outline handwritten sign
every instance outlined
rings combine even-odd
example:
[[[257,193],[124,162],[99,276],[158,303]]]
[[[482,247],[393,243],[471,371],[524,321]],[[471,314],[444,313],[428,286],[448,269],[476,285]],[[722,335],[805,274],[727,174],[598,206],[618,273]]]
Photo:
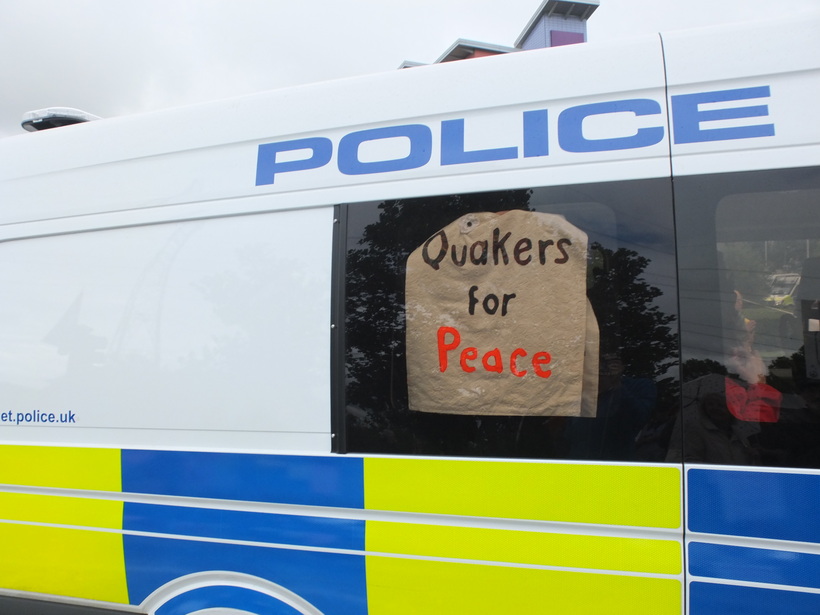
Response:
[[[514,210],[500,213],[476,213],[464,215],[430,237],[408,257],[406,268],[407,356],[409,403],[412,410],[436,413],[491,415],[595,416],[598,378],[598,326],[586,296],[587,235],[558,215]]]

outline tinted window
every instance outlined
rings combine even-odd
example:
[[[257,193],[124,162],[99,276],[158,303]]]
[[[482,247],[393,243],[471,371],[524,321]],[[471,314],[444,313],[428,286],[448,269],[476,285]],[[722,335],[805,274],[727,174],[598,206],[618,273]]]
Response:
[[[340,380],[339,413],[344,415],[344,438],[338,445],[339,450],[409,454],[665,461],[678,406],[674,245],[669,180],[640,181],[516,190],[342,205],[344,269],[343,312],[344,377]]]
[[[676,429],[685,435],[684,450],[672,450],[672,457],[701,462],[806,467],[820,467],[820,314],[817,309],[820,298],[820,175],[816,168],[759,172],[676,179],[676,199],[680,273],[683,393],[684,411],[682,424]]]

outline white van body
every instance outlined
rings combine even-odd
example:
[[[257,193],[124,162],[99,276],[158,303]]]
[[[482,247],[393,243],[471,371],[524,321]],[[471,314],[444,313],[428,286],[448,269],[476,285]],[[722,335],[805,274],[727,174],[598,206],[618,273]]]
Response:
[[[0,464],[0,525],[14,564],[0,564],[0,593],[7,598],[144,613],[195,612],[182,598],[211,587],[202,604],[262,613],[265,599],[298,613],[594,612],[593,595],[607,596],[608,612],[711,613],[719,609],[687,594],[692,583],[746,592],[737,609],[755,603],[756,590],[786,595],[807,612],[817,604],[820,586],[805,580],[720,578],[683,566],[690,543],[797,554],[811,571],[820,557],[820,540],[714,533],[686,526],[688,471],[750,473],[744,465],[602,459],[484,459],[483,455],[393,454],[348,447],[344,431],[344,357],[343,251],[347,206],[454,194],[570,186],[820,167],[820,124],[814,116],[820,95],[820,15],[811,12],[795,19],[530,51],[292,88],[173,110],[97,121],[0,140]],[[525,544],[528,535],[542,552],[604,552],[608,549],[661,549],[664,565],[533,557],[467,547],[472,543]],[[306,520],[305,535],[321,536],[323,524],[360,527],[361,537],[344,542],[233,533],[224,528]],[[490,489],[517,481],[521,511],[478,504]],[[533,511],[545,487],[532,488],[531,475],[551,486],[556,499],[581,502],[569,512]],[[663,521],[631,521],[614,514],[636,493]],[[456,487],[432,484],[444,475],[461,477],[467,508],[434,503]],[[801,477],[817,490],[820,473],[811,467],[767,469],[755,475]],[[254,551],[288,554],[279,568],[239,567]],[[149,542],[197,545],[183,564]],[[296,496],[254,491],[282,474]],[[326,578],[321,557],[347,560],[339,577]],[[408,546],[424,531],[436,549],[414,551]],[[134,521],[165,516],[185,520],[167,527]],[[289,560],[306,553],[318,558],[300,568]],[[171,571],[164,578],[146,572],[148,564]],[[666,297],[672,310],[676,281],[670,278]],[[409,543],[377,538],[394,530]],[[302,585],[292,583],[285,569],[298,570]],[[792,509],[791,515],[807,518],[817,511]],[[196,488],[213,478],[223,487]],[[596,505],[601,516],[578,513]],[[38,553],[28,564],[15,558]]]

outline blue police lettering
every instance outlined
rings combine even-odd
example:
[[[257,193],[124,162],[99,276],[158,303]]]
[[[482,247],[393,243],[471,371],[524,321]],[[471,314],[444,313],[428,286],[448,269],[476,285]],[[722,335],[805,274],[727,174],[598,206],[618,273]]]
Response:
[[[418,124],[400,126],[366,130],[354,132],[344,136],[339,143],[338,166],[341,172],[348,175],[357,175],[414,169],[425,165],[429,162],[432,151],[432,133],[427,125]],[[410,153],[403,158],[381,161],[362,162],[359,158],[359,147],[363,142],[385,139],[391,139],[401,137],[408,139],[410,146]]]
[[[537,157],[549,155],[548,133],[548,110],[543,110],[527,111],[523,113],[523,125],[524,141],[523,154],[525,158],[530,157]]]
[[[662,142],[666,135],[662,103],[654,99],[636,98],[577,105],[565,109],[558,114],[556,125],[557,146],[563,151],[573,153],[610,152],[651,147]],[[741,101],[769,98],[771,94],[769,86],[754,87],[671,96],[672,133],[674,144],[683,144],[774,136],[774,123],[744,122],[734,126],[709,127],[709,123],[721,120],[745,120],[770,116],[767,104],[745,105]],[[427,166],[433,157],[433,130],[431,126],[417,123],[354,131],[341,136],[336,147],[336,167],[343,175],[366,175],[414,170]],[[443,120],[439,125],[440,147],[438,164],[443,166],[492,162],[550,156],[549,109],[523,111],[521,118],[521,134],[510,138],[523,146],[500,142],[498,147],[470,150],[465,147],[465,136],[471,127],[465,118]],[[310,137],[258,145],[256,186],[275,184],[278,175],[322,168],[332,162],[335,143],[328,137]],[[603,138],[591,138],[584,133],[584,121],[590,117],[625,113],[640,117],[658,116],[657,121],[636,129],[632,134]],[[361,160],[360,149],[365,142],[404,139],[409,146],[408,153],[402,157],[377,160]],[[721,109],[701,109],[702,104],[725,103]],[[286,151],[296,154],[283,159],[280,155]],[[738,105],[726,106],[736,100]]]
[[[273,184],[277,173],[298,171],[319,168],[331,161],[333,145],[329,139],[322,137],[308,138],[260,145],[258,149],[256,185]],[[300,151],[302,150],[312,152],[308,158],[278,162],[276,159],[279,152]]]
[[[675,144],[742,139],[759,137],[774,136],[775,132],[774,124],[758,124],[719,128],[702,128],[701,123],[720,120],[751,118],[768,116],[768,105],[743,106],[709,110],[700,110],[700,104],[733,101],[740,101],[770,97],[770,88],[766,86],[671,96],[673,115],[672,125]]]
[[[441,123],[441,165],[448,165],[512,159],[518,158],[518,147],[508,147],[479,150],[465,151],[464,144],[464,118],[454,120],[446,120]]]
[[[661,126],[641,128],[633,135],[628,136],[602,139],[587,139],[583,133],[583,120],[589,116],[616,113],[631,113],[636,116],[657,115],[662,113],[661,105],[656,101],[649,99],[632,99],[580,105],[566,109],[559,115],[558,125],[559,144],[564,151],[581,153],[620,150],[648,147],[661,142],[664,137],[664,128]]]

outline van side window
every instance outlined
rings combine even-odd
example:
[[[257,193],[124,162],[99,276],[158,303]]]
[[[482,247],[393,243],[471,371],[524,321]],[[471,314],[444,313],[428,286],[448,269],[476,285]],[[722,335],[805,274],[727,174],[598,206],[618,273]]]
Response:
[[[337,379],[337,451],[348,452],[535,458],[665,461],[677,410],[677,309],[670,181],[660,179],[575,186],[561,186],[340,205],[343,280],[338,289],[344,376]]]
[[[820,169],[796,169],[676,179],[677,230],[680,262],[683,398],[683,417],[676,430],[683,435],[683,449],[672,449],[670,458],[696,462],[820,468],[820,250]]]

